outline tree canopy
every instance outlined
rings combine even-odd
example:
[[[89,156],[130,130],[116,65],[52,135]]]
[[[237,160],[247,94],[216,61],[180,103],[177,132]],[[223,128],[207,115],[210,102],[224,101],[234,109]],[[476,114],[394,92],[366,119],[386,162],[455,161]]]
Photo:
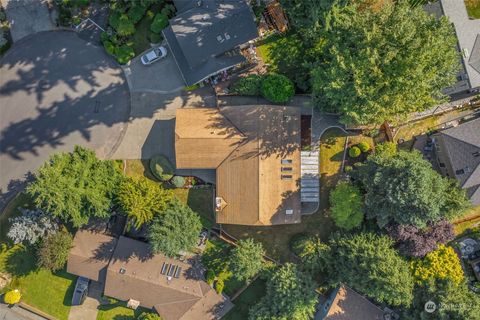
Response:
[[[10,218],[9,221],[11,224],[7,235],[15,244],[23,242],[34,244],[40,239],[58,231],[59,226],[56,220],[51,215],[40,210],[30,210],[23,208],[18,208],[22,212],[21,216]]]
[[[265,251],[261,243],[256,242],[250,238],[245,240],[239,240],[236,246],[232,251],[230,262],[230,268],[233,273],[234,277],[241,281],[250,279],[256,275],[263,268],[264,262],[263,258]]]
[[[27,187],[27,191],[34,199],[35,204],[38,208],[50,213],[66,222],[71,222],[75,227],[79,227],[87,223],[90,217],[107,218],[110,214],[110,210],[114,196],[123,177],[112,161],[105,161],[97,159],[93,151],[77,146],[73,152],[56,154],[43,164],[35,175],[35,180]]]
[[[469,289],[464,281],[458,285],[447,279],[431,279],[423,285],[416,288],[412,307],[406,310],[402,315],[402,319],[411,320],[415,320],[419,319],[426,320],[453,320],[476,319],[480,319],[480,296]],[[436,305],[436,310],[432,313],[425,312],[425,303],[432,300]]]
[[[368,218],[375,218],[380,227],[384,227],[391,222],[406,225],[412,225],[422,228],[426,227],[428,222],[435,222],[443,218],[450,218],[460,213],[468,204],[464,191],[458,188],[453,181],[443,177],[433,170],[429,162],[423,159],[421,154],[417,152],[398,151],[394,156],[386,155],[382,153],[370,156],[364,164],[357,167],[353,174],[360,182],[365,192],[365,211]]]
[[[351,184],[346,182],[340,182],[330,194],[331,211],[331,215],[334,221],[337,226],[346,230],[350,230],[358,226],[362,223],[364,216],[362,208],[363,206],[363,200],[359,189]]]
[[[173,198],[173,194],[170,190],[165,190],[161,185],[143,177],[137,178],[129,178],[124,180],[120,185],[117,197],[118,202],[125,213],[134,220],[135,227],[140,228],[143,224],[152,220],[155,215],[165,210]]]
[[[260,90],[264,98],[270,101],[277,103],[282,103],[287,102],[291,99],[295,92],[294,86],[290,79],[283,75],[277,74],[268,74],[263,77],[260,87]]]
[[[406,117],[409,113],[426,110],[439,103],[445,96],[441,90],[455,83],[459,65],[459,56],[456,50],[456,39],[452,25],[445,16],[439,19],[426,13],[421,6],[412,8],[407,1],[383,1],[381,8],[371,7],[362,2],[351,1],[347,6],[334,5],[329,12],[328,25],[317,32],[317,56],[312,73],[312,91],[318,106],[327,111],[341,113],[343,122],[351,124],[379,124],[386,120],[395,120]]]
[[[249,312],[249,320],[304,320],[311,319],[315,311],[315,307],[318,301],[315,291],[315,283],[309,275],[299,270],[296,265],[288,263],[273,272],[271,279],[267,282],[266,295],[261,299],[259,303],[252,307]]]
[[[191,250],[196,245],[202,226],[200,217],[187,206],[177,200],[172,202],[170,206],[159,215],[155,216],[148,230],[148,239],[154,253],[163,253],[168,256],[177,256],[181,250]]]
[[[332,286],[344,283],[361,293],[366,295],[381,303],[385,303],[395,306],[407,306],[412,302],[414,282],[408,264],[393,248],[393,242],[389,237],[376,235],[371,233],[364,233],[355,235],[335,235],[329,242],[330,249],[322,252],[325,268],[324,273],[328,275],[328,280]]]
[[[73,245],[73,239],[70,233],[65,230],[60,231],[50,235],[44,239],[41,243],[37,253],[38,255],[38,263],[39,267],[43,267],[48,269],[52,271],[57,271],[62,269],[65,265],[68,259],[69,252]]]
[[[459,284],[465,280],[463,270],[457,255],[452,247],[440,244],[436,250],[429,253],[422,259],[413,260],[411,264],[412,269],[415,279],[421,283],[433,278],[444,279],[450,279],[454,284]]]

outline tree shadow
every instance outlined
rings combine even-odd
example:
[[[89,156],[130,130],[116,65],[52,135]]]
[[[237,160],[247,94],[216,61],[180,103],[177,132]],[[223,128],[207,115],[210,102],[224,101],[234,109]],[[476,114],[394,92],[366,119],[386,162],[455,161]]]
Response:
[[[17,245],[8,252],[7,262],[5,268],[7,273],[11,274],[13,276],[19,276],[17,277],[25,276],[37,270],[38,268],[36,264],[36,251],[33,246],[21,245]]]

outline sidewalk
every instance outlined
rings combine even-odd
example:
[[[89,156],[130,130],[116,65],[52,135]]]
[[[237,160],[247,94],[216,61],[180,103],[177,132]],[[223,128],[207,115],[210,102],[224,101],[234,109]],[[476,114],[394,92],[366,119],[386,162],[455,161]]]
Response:
[[[6,305],[2,303],[0,303],[0,319],[5,320],[48,320],[45,318],[30,312],[18,306],[9,307]]]

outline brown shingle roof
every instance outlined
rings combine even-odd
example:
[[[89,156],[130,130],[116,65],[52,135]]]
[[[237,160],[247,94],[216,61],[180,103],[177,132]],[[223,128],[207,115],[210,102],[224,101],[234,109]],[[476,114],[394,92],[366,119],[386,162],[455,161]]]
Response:
[[[378,307],[364,297],[345,285],[341,285],[338,289],[337,293],[331,305],[329,310],[324,319],[327,320],[349,320],[353,319],[358,320],[383,320],[384,312]]]
[[[300,222],[300,194],[299,190],[300,170],[300,108],[277,106],[237,106],[218,109],[181,109],[177,111],[176,130],[177,134],[176,149],[177,168],[179,163],[183,168],[217,168],[217,194],[225,203],[217,214],[217,223],[252,225],[270,225]],[[187,136],[195,141],[197,148],[186,148],[184,140]],[[288,165],[282,165],[282,158],[293,161]],[[199,162],[211,165],[207,167],[197,166]],[[282,172],[282,167],[288,167],[292,171]],[[292,210],[293,214],[286,214],[286,210]],[[219,144],[218,135],[223,140]],[[288,179],[282,175],[290,175]],[[184,167],[191,165],[195,167]]]
[[[213,289],[202,280],[202,275],[195,271],[191,264],[167,257],[161,254],[152,255],[147,243],[121,236],[108,267],[105,288],[105,295],[122,300],[127,300],[131,299],[139,301],[141,306],[148,308],[153,308],[166,320],[184,319],[184,315],[196,309],[196,303],[216,305],[224,302],[224,297],[215,293],[207,294]],[[179,278],[169,278],[160,272],[164,263],[179,266],[182,270]],[[214,317],[208,313],[200,316],[205,319]]]
[[[67,264],[67,272],[93,280],[103,282],[105,279],[105,274],[107,266],[112,255],[117,242],[116,238],[109,236],[97,231],[88,229],[80,229],[76,234],[73,241],[73,247],[70,251]]]
[[[237,148],[239,142],[244,138],[238,130],[215,109],[209,108],[177,109],[175,133],[176,168],[180,169],[185,168],[191,169],[196,168],[211,169],[215,169],[231,152]],[[221,128],[214,126],[217,122],[224,124]]]

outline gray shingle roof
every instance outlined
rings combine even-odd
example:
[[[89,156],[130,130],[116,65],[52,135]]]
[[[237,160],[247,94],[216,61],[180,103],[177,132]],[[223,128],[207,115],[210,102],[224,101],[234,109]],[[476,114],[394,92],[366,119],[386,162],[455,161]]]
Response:
[[[465,49],[468,53],[467,57],[463,56],[463,61],[468,75],[471,88],[475,88],[480,87],[480,71],[474,67],[479,58],[480,50],[474,50],[474,45],[480,32],[480,19],[470,19],[468,16],[465,5],[464,0],[440,0],[444,13],[454,25],[459,45],[461,51]],[[469,64],[469,60],[474,61],[474,65]]]
[[[467,189],[467,193],[473,202],[477,197],[480,204],[480,176],[480,117],[462,124],[456,127],[445,130],[441,132],[448,154],[452,167],[455,172],[460,172],[455,176],[459,182],[461,187]]]
[[[199,0],[200,5],[196,5],[198,1],[192,1],[187,4],[182,1],[175,2],[179,11],[177,16],[170,20],[170,26],[163,30],[163,34],[177,63],[187,85],[196,83],[213,74],[242,62],[244,58],[239,55],[229,55],[225,53],[250,40],[256,38],[258,34],[252,11],[244,0]]]

